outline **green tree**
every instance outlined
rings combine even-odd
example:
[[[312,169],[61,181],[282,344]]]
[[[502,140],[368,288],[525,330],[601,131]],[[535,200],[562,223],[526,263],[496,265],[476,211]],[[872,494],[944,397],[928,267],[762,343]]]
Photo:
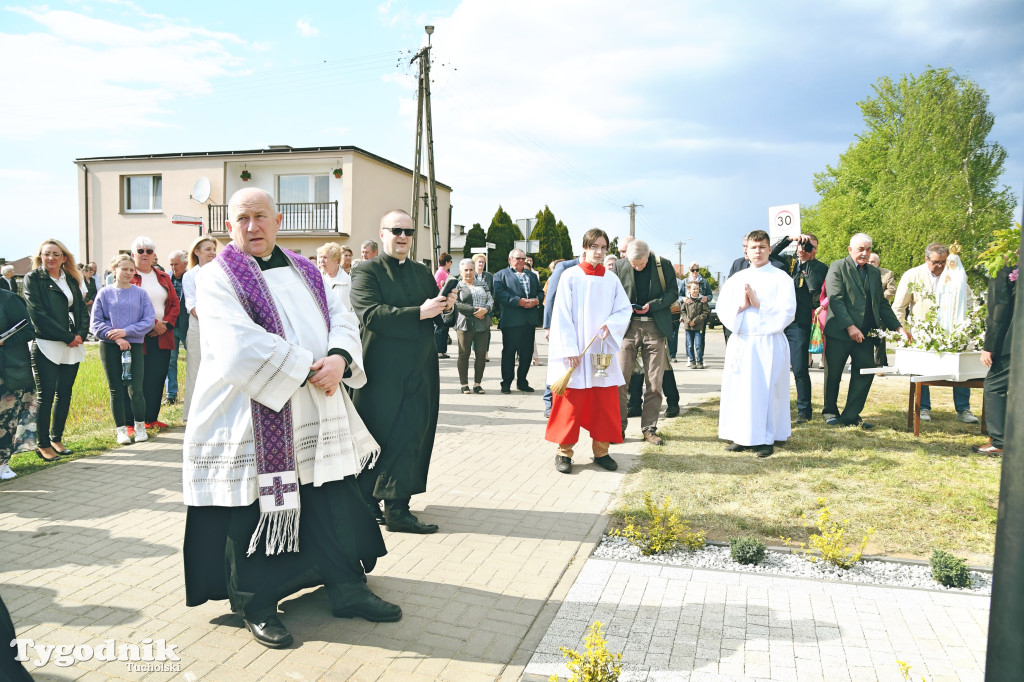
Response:
[[[556,225],[556,230],[559,235],[561,244],[561,253],[560,257],[564,259],[571,259],[575,257],[574,249],[568,229],[564,223],[559,220]]]
[[[514,247],[514,241],[523,239],[522,232],[500,205],[491,222],[486,234],[486,241],[496,244],[489,254],[489,271],[494,273],[508,266],[508,254]]]
[[[819,258],[826,263],[846,256],[849,239],[856,231],[870,234],[885,266],[898,275],[923,261],[925,247],[929,242],[961,243],[961,257],[970,272],[996,230],[1009,228],[1017,199],[1010,188],[997,185],[1007,154],[1002,146],[988,138],[995,120],[988,110],[988,96],[976,83],[947,69],[930,69],[919,75],[905,75],[896,81],[884,76],[873,85],[874,95],[859,103],[866,127],[834,165],[815,175],[814,186],[821,200],[801,213],[804,229],[820,237]]]
[[[549,207],[545,205],[544,209],[538,212],[536,216],[536,223],[529,238],[539,241],[539,251],[535,258],[535,265],[546,267],[553,261],[561,258],[561,237],[556,228],[557,222]]]
[[[470,258],[473,256],[472,249],[477,248],[481,248],[485,246],[487,241],[486,234],[479,223],[474,223],[471,229],[467,232],[464,250],[464,258]]]

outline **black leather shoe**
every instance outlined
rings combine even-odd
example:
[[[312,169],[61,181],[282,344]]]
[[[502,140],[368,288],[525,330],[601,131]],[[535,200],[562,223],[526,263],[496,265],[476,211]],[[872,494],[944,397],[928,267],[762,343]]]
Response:
[[[510,387],[505,385],[501,385],[500,392],[503,394],[510,394],[511,392]]]
[[[725,448],[725,450],[731,452],[740,452],[746,450],[746,446],[743,446],[734,442],[729,444]]]
[[[36,453],[39,458],[46,462],[51,462],[59,460],[61,455],[59,453],[55,456],[51,458],[45,456],[37,447]]]
[[[385,526],[388,531],[393,532],[400,532],[418,534],[431,534],[438,531],[439,527],[434,524],[426,524],[421,522],[407,510],[401,510],[385,514],[386,521]]]
[[[572,458],[560,455],[555,455],[555,465],[556,471],[566,474],[570,474],[572,470]]]
[[[825,424],[831,426],[839,426],[843,425],[838,417],[830,417],[825,420]]]
[[[371,622],[396,622],[402,618],[402,610],[400,606],[385,601],[364,586],[351,594],[352,598],[341,605],[332,605],[333,616],[340,618],[362,618]]]
[[[679,404],[667,406],[665,414],[666,418],[670,418],[678,416],[680,412]]]
[[[293,642],[293,638],[280,620],[275,614],[252,621],[243,618],[244,623],[254,637],[257,642],[269,648],[279,649],[289,647]]]
[[[74,450],[64,447],[62,442],[60,445],[65,449],[60,449],[53,447],[54,451],[59,455],[63,456],[66,455],[70,455],[74,454]],[[53,446],[55,442],[51,442],[51,446]]]
[[[536,390],[524,382],[523,384],[517,384],[517,389],[520,391],[530,393]]]
[[[617,463],[608,455],[594,458],[594,463],[600,467],[608,471],[615,471],[618,467]]]
[[[799,414],[793,421],[794,424],[800,424],[807,423],[811,420],[811,416],[807,415]]]
[[[771,456],[774,452],[774,447],[771,445],[760,445],[762,446],[757,446],[754,450],[755,455],[759,458],[765,458]]]

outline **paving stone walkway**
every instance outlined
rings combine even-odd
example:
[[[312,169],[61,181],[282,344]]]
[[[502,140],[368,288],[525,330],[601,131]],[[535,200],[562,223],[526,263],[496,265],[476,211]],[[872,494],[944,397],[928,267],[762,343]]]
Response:
[[[180,551],[185,522],[181,496],[181,432],[171,430],[147,442],[0,483],[0,590],[21,636],[42,644],[99,645],[110,638],[123,645],[161,639],[177,647],[179,670],[133,671],[123,662],[85,661],[27,667],[37,680],[503,680],[537,676],[540,666],[553,666],[558,644],[575,643],[591,615],[609,619],[614,644],[623,646],[633,679],[745,679],[746,667],[767,679],[871,679],[831,674],[853,661],[871,662],[864,670],[882,670],[897,653],[932,680],[977,678],[940,677],[948,671],[970,671],[980,665],[985,619],[973,601],[956,606],[937,602],[928,610],[883,591],[877,593],[878,610],[850,631],[859,608],[844,587],[794,581],[804,594],[762,578],[663,568],[588,559],[607,525],[607,510],[640,449],[638,419],[629,427],[627,443],[611,449],[622,468],[611,474],[591,464],[589,440],[582,438],[571,477],[554,472],[552,445],[543,441],[542,390],[545,366],[532,367],[529,378],[537,393],[498,393],[500,334],[495,335],[484,381],[485,395],[462,395],[453,359],[442,361],[441,414],[427,494],[414,497],[413,510],[442,529],[430,537],[384,533],[389,551],[368,579],[371,588],[404,608],[404,620],[388,625],[332,618],[323,589],[305,591],[281,603],[281,616],[297,640],[290,649],[273,651],[256,644],[224,602],[185,608]],[[720,334],[710,335],[706,371],[691,372],[674,365],[684,403],[717,393],[723,348]],[[908,638],[887,619],[895,603],[901,604],[899,627],[916,628]],[[883,631],[893,651],[867,648]],[[937,646],[945,652],[949,667],[928,663]],[[937,612],[959,612],[952,629]]]

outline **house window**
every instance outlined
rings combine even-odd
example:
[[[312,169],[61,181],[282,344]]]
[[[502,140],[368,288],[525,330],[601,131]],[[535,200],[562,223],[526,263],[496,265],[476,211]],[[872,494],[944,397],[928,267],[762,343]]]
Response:
[[[145,175],[141,176],[124,176],[124,213],[145,213],[160,212],[162,208],[162,175]]]
[[[307,175],[281,175],[278,179],[278,203],[324,203],[329,201],[329,175]]]

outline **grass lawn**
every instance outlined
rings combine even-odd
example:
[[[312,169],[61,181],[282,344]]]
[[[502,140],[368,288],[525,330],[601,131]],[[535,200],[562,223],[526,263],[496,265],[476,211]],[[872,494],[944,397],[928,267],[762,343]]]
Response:
[[[34,451],[17,454],[12,457],[10,464],[13,470],[20,476],[46,467],[59,466],[64,462],[100,453],[108,449],[119,447],[116,442],[113,419],[110,411],[108,385],[99,359],[98,344],[92,343],[86,346],[86,358],[80,365],[72,395],[72,402],[63,442],[69,448],[75,451],[74,455],[62,457],[58,462],[48,463],[37,457]],[[161,408],[160,420],[171,426],[182,426],[180,402],[172,406],[165,405]],[[184,385],[185,351],[181,350],[179,356],[178,372],[179,382],[179,398],[183,395]]]
[[[727,541],[731,536],[756,535],[769,544],[781,545],[780,537],[791,537],[796,544],[808,538],[800,514],[816,519],[817,499],[823,497],[836,519],[850,519],[849,543],[857,542],[870,525],[876,531],[866,553],[927,559],[935,547],[965,558],[973,565],[992,566],[1001,460],[969,452],[970,445],[986,443],[977,426],[955,422],[950,389],[932,389],[932,423],[923,424],[920,438],[906,431],[907,379],[876,379],[862,417],[876,424],[876,429],[828,427],[821,420],[821,372],[814,376],[815,422],[794,426],[793,436],[769,458],[760,460],[748,452],[729,453],[717,438],[718,400],[707,402],[660,426],[666,445],[646,448],[639,467],[627,476],[615,521],[642,510],[642,492],[650,491],[657,503],[669,496],[694,529],[705,529],[709,540]],[[972,391],[972,403],[980,418],[981,391]],[[839,404],[845,399],[845,378]]]

